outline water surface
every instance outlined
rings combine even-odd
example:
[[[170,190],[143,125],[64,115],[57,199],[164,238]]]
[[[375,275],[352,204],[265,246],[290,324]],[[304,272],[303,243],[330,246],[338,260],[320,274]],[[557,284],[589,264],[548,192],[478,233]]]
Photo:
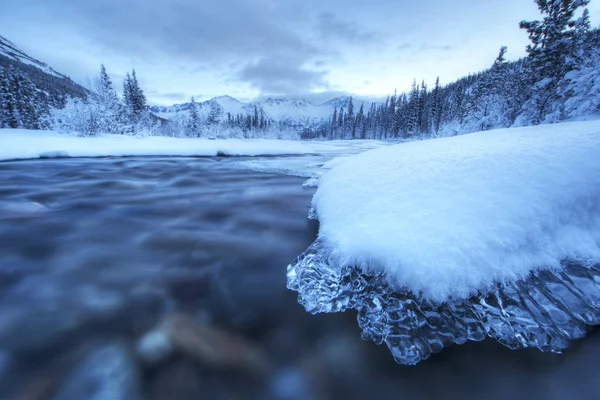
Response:
[[[285,267],[314,241],[317,227],[305,218],[314,189],[302,187],[303,178],[245,170],[239,165],[285,165],[286,158],[252,159],[210,158],[104,158],[0,162],[0,399],[89,399],[117,378],[94,370],[89,363],[109,371],[112,364],[103,362],[104,353],[128,360],[116,367],[130,397],[154,399],[357,399],[373,397],[381,399],[465,398],[528,399],[600,398],[600,382],[596,368],[600,342],[594,333],[561,356],[529,351],[513,352],[491,341],[451,347],[414,368],[395,365],[386,349],[360,341],[360,331],[352,314],[311,316],[296,302],[296,294],[285,290]],[[191,351],[178,351],[156,363],[147,364],[137,349],[141,338],[176,313],[229,337],[237,338],[261,352],[269,367],[258,375],[244,365],[224,367]],[[214,346],[216,353],[226,354],[232,346]],[[72,381],[95,382],[78,390]],[[106,393],[126,393],[121,386]],[[315,159],[306,157],[306,165],[314,165]]]

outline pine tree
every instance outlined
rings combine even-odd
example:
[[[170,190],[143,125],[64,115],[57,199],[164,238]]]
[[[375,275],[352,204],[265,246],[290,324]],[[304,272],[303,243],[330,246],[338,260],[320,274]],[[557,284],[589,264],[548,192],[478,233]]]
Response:
[[[146,98],[139,84],[137,79],[135,70],[132,70],[131,80],[132,88],[133,101],[134,111],[138,116],[145,112],[147,107]]]
[[[259,117],[257,105],[255,105],[254,108],[254,116],[252,121],[252,125],[255,130],[258,129],[259,125]]]
[[[129,133],[133,133],[134,129],[135,119],[134,93],[132,80],[128,71],[123,83],[123,99],[124,105],[123,116],[124,130]]]
[[[266,128],[266,122],[264,112],[261,108],[260,119],[259,128],[264,131]]]
[[[346,132],[351,135],[353,139],[355,135],[355,122],[354,109],[353,98],[349,96],[348,105],[348,109],[346,115],[345,122],[344,127],[345,125],[345,132]]]
[[[334,111],[333,115],[331,119],[331,137],[332,139],[335,138],[335,132],[337,131],[336,126],[337,128],[337,120],[338,116],[337,111],[337,107],[338,106],[334,107]]]
[[[94,89],[97,101],[98,102],[96,111],[98,114],[98,128],[101,132],[108,133],[122,133],[124,129],[121,125],[122,113],[119,101],[111,80],[104,65],[102,64],[99,76],[97,77]]]
[[[439,133],[441,123],[442,109],[440,81],[439,77],[437,77],[434,89],[432,93],[431,119],[432,123],[432,129],[435,134]]]
[[[427,86],[424,80],[422,80],[419,96],[418,115],[418,125],[420,133],[427,133],[429,130],[429,114],[427,110],[427,99],[428,95]]]
[[[8,128],[11,114],[9,107],[10,96],[9,87],[8,74],[8,70],[0,66],[0,128]]]
[[[413,135],[417,133],[419,129],[420,123],[420,92],[415,79],[414,79],[412,86],[409,98],[408,110],[408,120],[407,133]]]
[[[539,10],[544,16],[543,21],[522,21],[519,26],[528,32],[531,43],[527,48],[529,74],[533,88],[533,92],[521,118],[521,124],[531,123],[536,124],[543,122],[553,103],[557,98],[557,91],[559,82],[572,67],[568,61],[571,57],[575,57],[577,52],[576,29],[577,21],[573,20],[575,14],[578,9],[589,5],[589,0],[535,0]],[[579,34],[590,27],[583,22],[579,25]]]
[[[211,100],[210,103],[209,108],[209,112],[207,120],[208,124],[214,125],[219,123],[220,118],[222,114],[222,110],[220,106],[215,100]],[[250,118],[250,126],[246,128],[249,130],[252,126],[252,121]]]
[[[366,130],[365,118],[364,113],[364,103],[361,103],[356,119],[356,123],[354,129],[353,138],[356,138],[356,132],[359,131],[360,133],[360,138],[363,139],[365,138]]]
[[[188,126],[189,132],[189,136],[196,137],[200,137],[200,120],[196,102],[194,96],[191,97],[189,122]]]

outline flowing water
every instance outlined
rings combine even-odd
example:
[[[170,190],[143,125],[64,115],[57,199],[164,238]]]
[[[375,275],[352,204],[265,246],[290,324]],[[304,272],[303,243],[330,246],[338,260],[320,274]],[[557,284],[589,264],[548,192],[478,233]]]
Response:
[[[42,160],[0,163],[0,399],[293,399],[358,399],[372,397],[383,399],[467,398],[528,399],[600,398],[600,383],[596,366],[600,342],[594,333],[561,356],[529,351],[512,352],[491,341],[452,347],[413,368],[395,365],[386,349],[361,341],[354,314],[309,316],[296,301],[296,294],[285,289],[286,266],[315,240],[318,227],[306,218],[313,189],[302,187],[302,178],[240,169],[241,163],[286,165],[285,157],[263,159],[127,158]],[[168,332],[173,343],[167,352],[149,332]],[[319,161],[306,156],[306,165]]]

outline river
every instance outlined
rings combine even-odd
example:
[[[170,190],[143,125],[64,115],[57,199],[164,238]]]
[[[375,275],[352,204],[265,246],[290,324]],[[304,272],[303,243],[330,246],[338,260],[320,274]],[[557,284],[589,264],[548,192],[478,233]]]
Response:
[[[415,367],[396,366],[387,349],[362,341],[353,313],[309,316],[285,287],[286,266],[315,240],[318,227],[306,218],[314,188],[303,187],[303,178],[240,168],[243,163],[285,165],[287,158],[145,158],[58,159],[0,163],[0,398],[5,399],[364,399],[427,399],[431,398],[490,399],[531,399],[600,398],[600,385],[596,366],[600,343],[597,332],[578,342],[562,356],[540,353],[533,350],[511,351],[492,341],[454,346]],[[316,162],[307,155],[306,164]],[[294,164],[303,158],[289,158]]]

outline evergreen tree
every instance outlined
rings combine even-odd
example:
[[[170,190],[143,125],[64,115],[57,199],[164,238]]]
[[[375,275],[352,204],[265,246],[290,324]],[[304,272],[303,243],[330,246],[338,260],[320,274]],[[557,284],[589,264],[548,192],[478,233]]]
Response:
[[[188,126],[189,132],[189,136],[196,137],[200,137],[200,120],[196,102],[194,96],[191,97],[189,122]]]
[[[419,95],[418,112],[418,124],[420,133],[429,133],[429,118],[428,120],[429,114],[427,108],[427,101],[428,95],[427,86],[423,79],[421,86]]]
[[[432,122],[432,129],[433,133],[437,134],[440,129],[442,113],[442,101],[441,94],[440,81],[439,77],[437,77],[432,95],[432,100],[431,113],[430,118]]]
[[[337,128],[337,120],[338,116],[337,111],[337,107],[338,106],[334,107],[334,112],[330,122],[331,126],[331,138],[335,138],[335,132],[337,131],[336,126]]]
[[[222,110],[220,106],[215,100],[211,100],[209,108],[209,112],[207,120],[208,124],[213,125],[218,124],[220,120],[220,118],[222,114]],[[250,130],[252,126],[252,121],[250,118],[250,124],[246,129]]]
[[[356,123],[353,132],[353,138],[356,138],[356,131],[360,132],[360,137],[361,139],[365,139],[366,133],[366,128],[364,112],[364,103],[361,103],[356,119]]]
[[[259,117],[257,105],[255,105],[254,108],[254,115],[252,123],[252,125],[255,130],[258,129],[259,125]]]
[[[147,107],[146,98],[139,84],[137,79],[135,70],[132,70],[131,81],[131,89],[133,98],[133,102],[134,112],[136,115],[140,116],[146,111]]]
[[[531,43],[527,48],[529,74],[533,88],[531,97],[522,115],[520,124],[538,124],[543,122],[553,103],[558,98],[557,91],[559,82],[572,67],[568,60],[577,56],[578,48],[576,38],[590,27],[583,21],[578,25],[577,21],[573,19],[577,10],[588,5],[590,0],[535,0],[539,10],[544,16],[542,21],[522,21],[519,26],[528,32]]]
[[[355,122],[354,109],[353,98],[349,96],[348,105],[348,109],[346,115],[345,122],[344,127],[345,125],[345,132],[351,136],[353,139],[355,136]]]
[[[411,135],[417,134],[419,129],[420,123],[420,92],[415,79],[412,85],[411,91],[409,97],[407,115],[407,133]]]
[[[99,76],[97,77],[94,89],[97,102],[97,107],[96,111],[98,115],[98,130],[104,133],[122,133],[124,129],[122,125],[122,112],[118,97],[111,80],[104,65],[102,64]]]

